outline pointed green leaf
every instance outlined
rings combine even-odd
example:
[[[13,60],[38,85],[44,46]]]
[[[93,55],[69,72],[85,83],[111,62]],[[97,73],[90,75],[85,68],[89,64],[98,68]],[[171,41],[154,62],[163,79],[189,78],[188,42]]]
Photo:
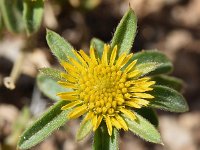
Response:
[[[36,1],[30,0],[23,0],[23,18],[26,28],[27,34],[29,35],[35,32],[37,32],[41,24],[42,19],[43,15],[44,8],[44,4],[43,0],[34,0]]]
[[[119,144],[118,137],[119,139],[119,134],[117,130],[118,129],[113,128],[113,131],[112,136],[109,136],[106,125],[103,123],[95,132],[94,136],[93,149],[94,150],[119,150]]]
[[[42,141],[50,135],[52,134],[52,132],[59,128],[61,126],[65,124],[68,120],[66,116],[69,112],[71,110],[67,110],[63,111],[61,109],[62,106],[67,104],[67,102],[65,101],[60,101],[53,106],[41,117],[28,128],[24,132],[21,136],[18,142],[18,148],[21,149],[29,149]]]
[[[0,0],[0,9],[4,23],[4,24],[9,31],[11,32],[18,33],[22,31],[23,29],[22,15],[19,9],[18,8],[16,1],[10,0]]]
[[[137,26],[137,20],[136,16],[134,12],[130,7],[129,9],[123,17],[118,25],[113,37],[111,41],[111,48],[115,48],[114,47],[116,44],[118,47],[118,54],[120,54],[125,53],[123,52],[129,53],[133,44],[134,39],[136,34]]]
[[[62,72],[59,70],[51,68],[40,68],[39,70],[41,74],[45,75],[46,76],[55,80],[56,81],[62,80],[62,77],[60,75]]]
[[[61,86],[53,79],[48,77],[48,76],[45,75],[40,73],[37,77],[37,83],[38,87],[42,93],[51,99],[55,101],[60,100],[60,99],[56,94],[60,92],[64,92],[71,91],[71,89],[68,89]]]
[[[155,76],[151,78],[153,79],[151,80],[156,81],[156,85],[161,85],[169,87],[174,89],[180,92],[180,90],[181,92],[184,85],[184,83],[181,79],[165,75],[158,75],[160,76]]]
[[[90,44],[94,47],[98,54],[99,58],[103,57],[102,56],[102,54],[104,49],[104,45],[105,43],[99,39],[95,38],[92,38],[92,39]]]
[[[146,119],[152,124],[156,127],[158,127],[159,122],[158,119],[157,115],[154,109],[145,107],[138,109],[135,111],[140,115]]]
[[[91,119],[86,121],[85,121],[81,123],[78,131],[76,136],[76,140],[80,141],[81,140],[85,138],[90,132],[91,134],[92,129],[93,125],[92,127],[92,123]]]
[[[156,50],[150,50],[146,51],[142,51],[135,54],[133,56],[129,62],[129,63],[137,59],[136,69],[140,70],[141,71],[143,75],[155,75],[159,74],[168,73],[172,71],[173,67],[173,66],[169,59],[162,53]]]
[[[59,61],[64,60],[64,61],[68,60],[67,57],[68,56],[75,58],[75,56],[72,50],[74,49],[66,40],[56,33],[52,31],[47,29],[47,33],[46,38],[48,45],[50,48],[52,52],[57,58]]]
[[[157,85],[155,85],[151,87],[153,87],[153,90],[149,92],[151,94],[156,98],[152,99],[149,105],[151,107],[160,109],[173,112],[183,112],[188,111],[188,107],[187,102],[186,102],[184,97],[179,93],[177,91],[165,86]]]
[[[151,123],[141,116],[139,114],[135,113],[135,114],[137,118],[135,121],[133,121],[123,115],[123,117],[126,122],[128,126],[129,130],[140,137],[145,140],[153,143],[162,144],[162,142],[160,134],[157,130]]]

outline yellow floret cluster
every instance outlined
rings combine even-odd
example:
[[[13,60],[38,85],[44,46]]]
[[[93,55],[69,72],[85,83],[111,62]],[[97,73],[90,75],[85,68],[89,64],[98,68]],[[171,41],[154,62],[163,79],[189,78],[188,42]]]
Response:
[[[107,126],[109,135],[112,135],[112,130],[113,126],[119,129],[129,130],[128,129],[127,125],[122,116],[122,113],[132,120],[137,119],[132,109],[136,108],[140,108],[148,105],[149,101],[154,98],[151,94],[145,93],[154,89],[150,87],[156,83],[154,81],[150,81],[150,77],[141,77],[141,72],[135,68],[137,60],[129,62],[133,54],[128,54],[124,53],[117,57],[117,45],[112,50],[109,45],[105,44],[104,47],[103,53],[101,58],[98,57],[93,47],[90,48],[90,57],[82,50],[78,52],[74,51],[74,53],[77,59],[71,58],[67,58],[70,60],[61,62],[61,65],[65,68],[66,72],[61,74],[65,81],[59,81],[58,83],[67,88],[71,88],[73,90],[70,92],[66,92],[58,93],[58,96],[63,100],[69,101],[69,103],[61,108],[64,110],[73,108],[67,117],[72,118],[76,118],[82,115],[86,114],[83,121],[92,120],[93,128],[94,132],[98,128],[103,119],[105,121]]]

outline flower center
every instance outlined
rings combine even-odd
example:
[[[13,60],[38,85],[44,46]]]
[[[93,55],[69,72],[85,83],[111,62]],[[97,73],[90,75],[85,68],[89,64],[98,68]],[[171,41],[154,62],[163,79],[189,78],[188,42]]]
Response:
[[[80,99],[87,105],[87,109],[90,111],[94,112],[96,114],[106,114],[113,115],[117,112],[119,107],[124,105],[124,98],[128,96],[128,91],[127,89],[130,85],[129,81],[127,81],[127,74],[122,72],[119,68],[113,65],[106,65],[100,64],[93,67],[89,67],[87,70],[82,73],[81,77],[78,82],[80,86],[79,90],[80,94]]]

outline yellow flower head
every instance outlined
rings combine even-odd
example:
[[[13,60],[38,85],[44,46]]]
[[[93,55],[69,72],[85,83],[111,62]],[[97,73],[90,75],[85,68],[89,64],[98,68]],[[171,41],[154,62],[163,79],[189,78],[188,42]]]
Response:
[[[73,51],[77,58],[78,59],[70,58],[68,62],[61,62],[61,65],[65,68],[66,72],[60,75],[67,81],[59,81],[58,83],[63,86],[67,88],[71,88],[73,90],[70,92],[66,92],[58,93],[58,96],[63,100],[69,101],[69,103],[61,108],[64,110],[73,108],[67,117],[72,118],[76,118],[82,115],[86,114],[83,121],[92,120],[93,130],[94,131],[98,128],[102,121],[106,123],[109,135],[112,135],[112,130],[113,126],[120,129],[128,130],[128,127],[122,116],[122,114],[131,119],[135,121],[136,117],[132,109],[136,108],[140,108],[143,106],[147,106],[150,100],[155,97],[145,92],[154,90],[150,87],[156,83],[154,81],[150,81],[150,77],[141,77],[141,72],[135,68],[136,60],[128,63],[133,54],[129,54],[123,53],[117,59],[117,47],[116,45],[110,53],[110,46],[105,44],[103,53],[101,59],[97,56],[93,47],[90,48],[90,56],[86,55],[83,50],[78,51],[80,52]]]

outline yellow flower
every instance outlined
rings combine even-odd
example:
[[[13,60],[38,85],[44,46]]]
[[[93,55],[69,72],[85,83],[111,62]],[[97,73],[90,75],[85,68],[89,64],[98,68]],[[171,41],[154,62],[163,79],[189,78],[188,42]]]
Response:
[[[63,61],[61,64],[67,72],[60,75],[67,81],[59,81],[58,83],[63,86],[67,88],[71,88],[73,90],[70,92],[64,92],[56,94],[63,100],[69,101],[69,103],[61,108],[64,110],[73,108],[67,117],[73,119],[85,114],[83,121],[92,120],[93,130],[94,131],[98,128],[102,121],[106,123],[109,135],[111,136],[113,127],[120,129],[128,130],[128,127],[121,114],[123,114],[132,120],[136,120],[136,117],[132,110],[132,109],[136,108],[140,108],[143,106],[147,106],[150,100],[154,98],[153,96],[145,92],[153,90],[154,89],[150,87],[156,83],[154,81],[150,81],[150,77],[141,77],[141,72],[135,68],[136,60],[132,61],[131,63],[127,64],[130,59],[133,55],[132,53],[130,54],[123,53],[117,59],[117,47],[116,45],[110,53],[110,46],[105,44],[102,56],[102,59],[97,56],[93,47],[90,48],[90,56],[86,55],[82,49],[77,53],[74,49],[74,53],[77,59],[71,58],[70,57],[68,62]]]

